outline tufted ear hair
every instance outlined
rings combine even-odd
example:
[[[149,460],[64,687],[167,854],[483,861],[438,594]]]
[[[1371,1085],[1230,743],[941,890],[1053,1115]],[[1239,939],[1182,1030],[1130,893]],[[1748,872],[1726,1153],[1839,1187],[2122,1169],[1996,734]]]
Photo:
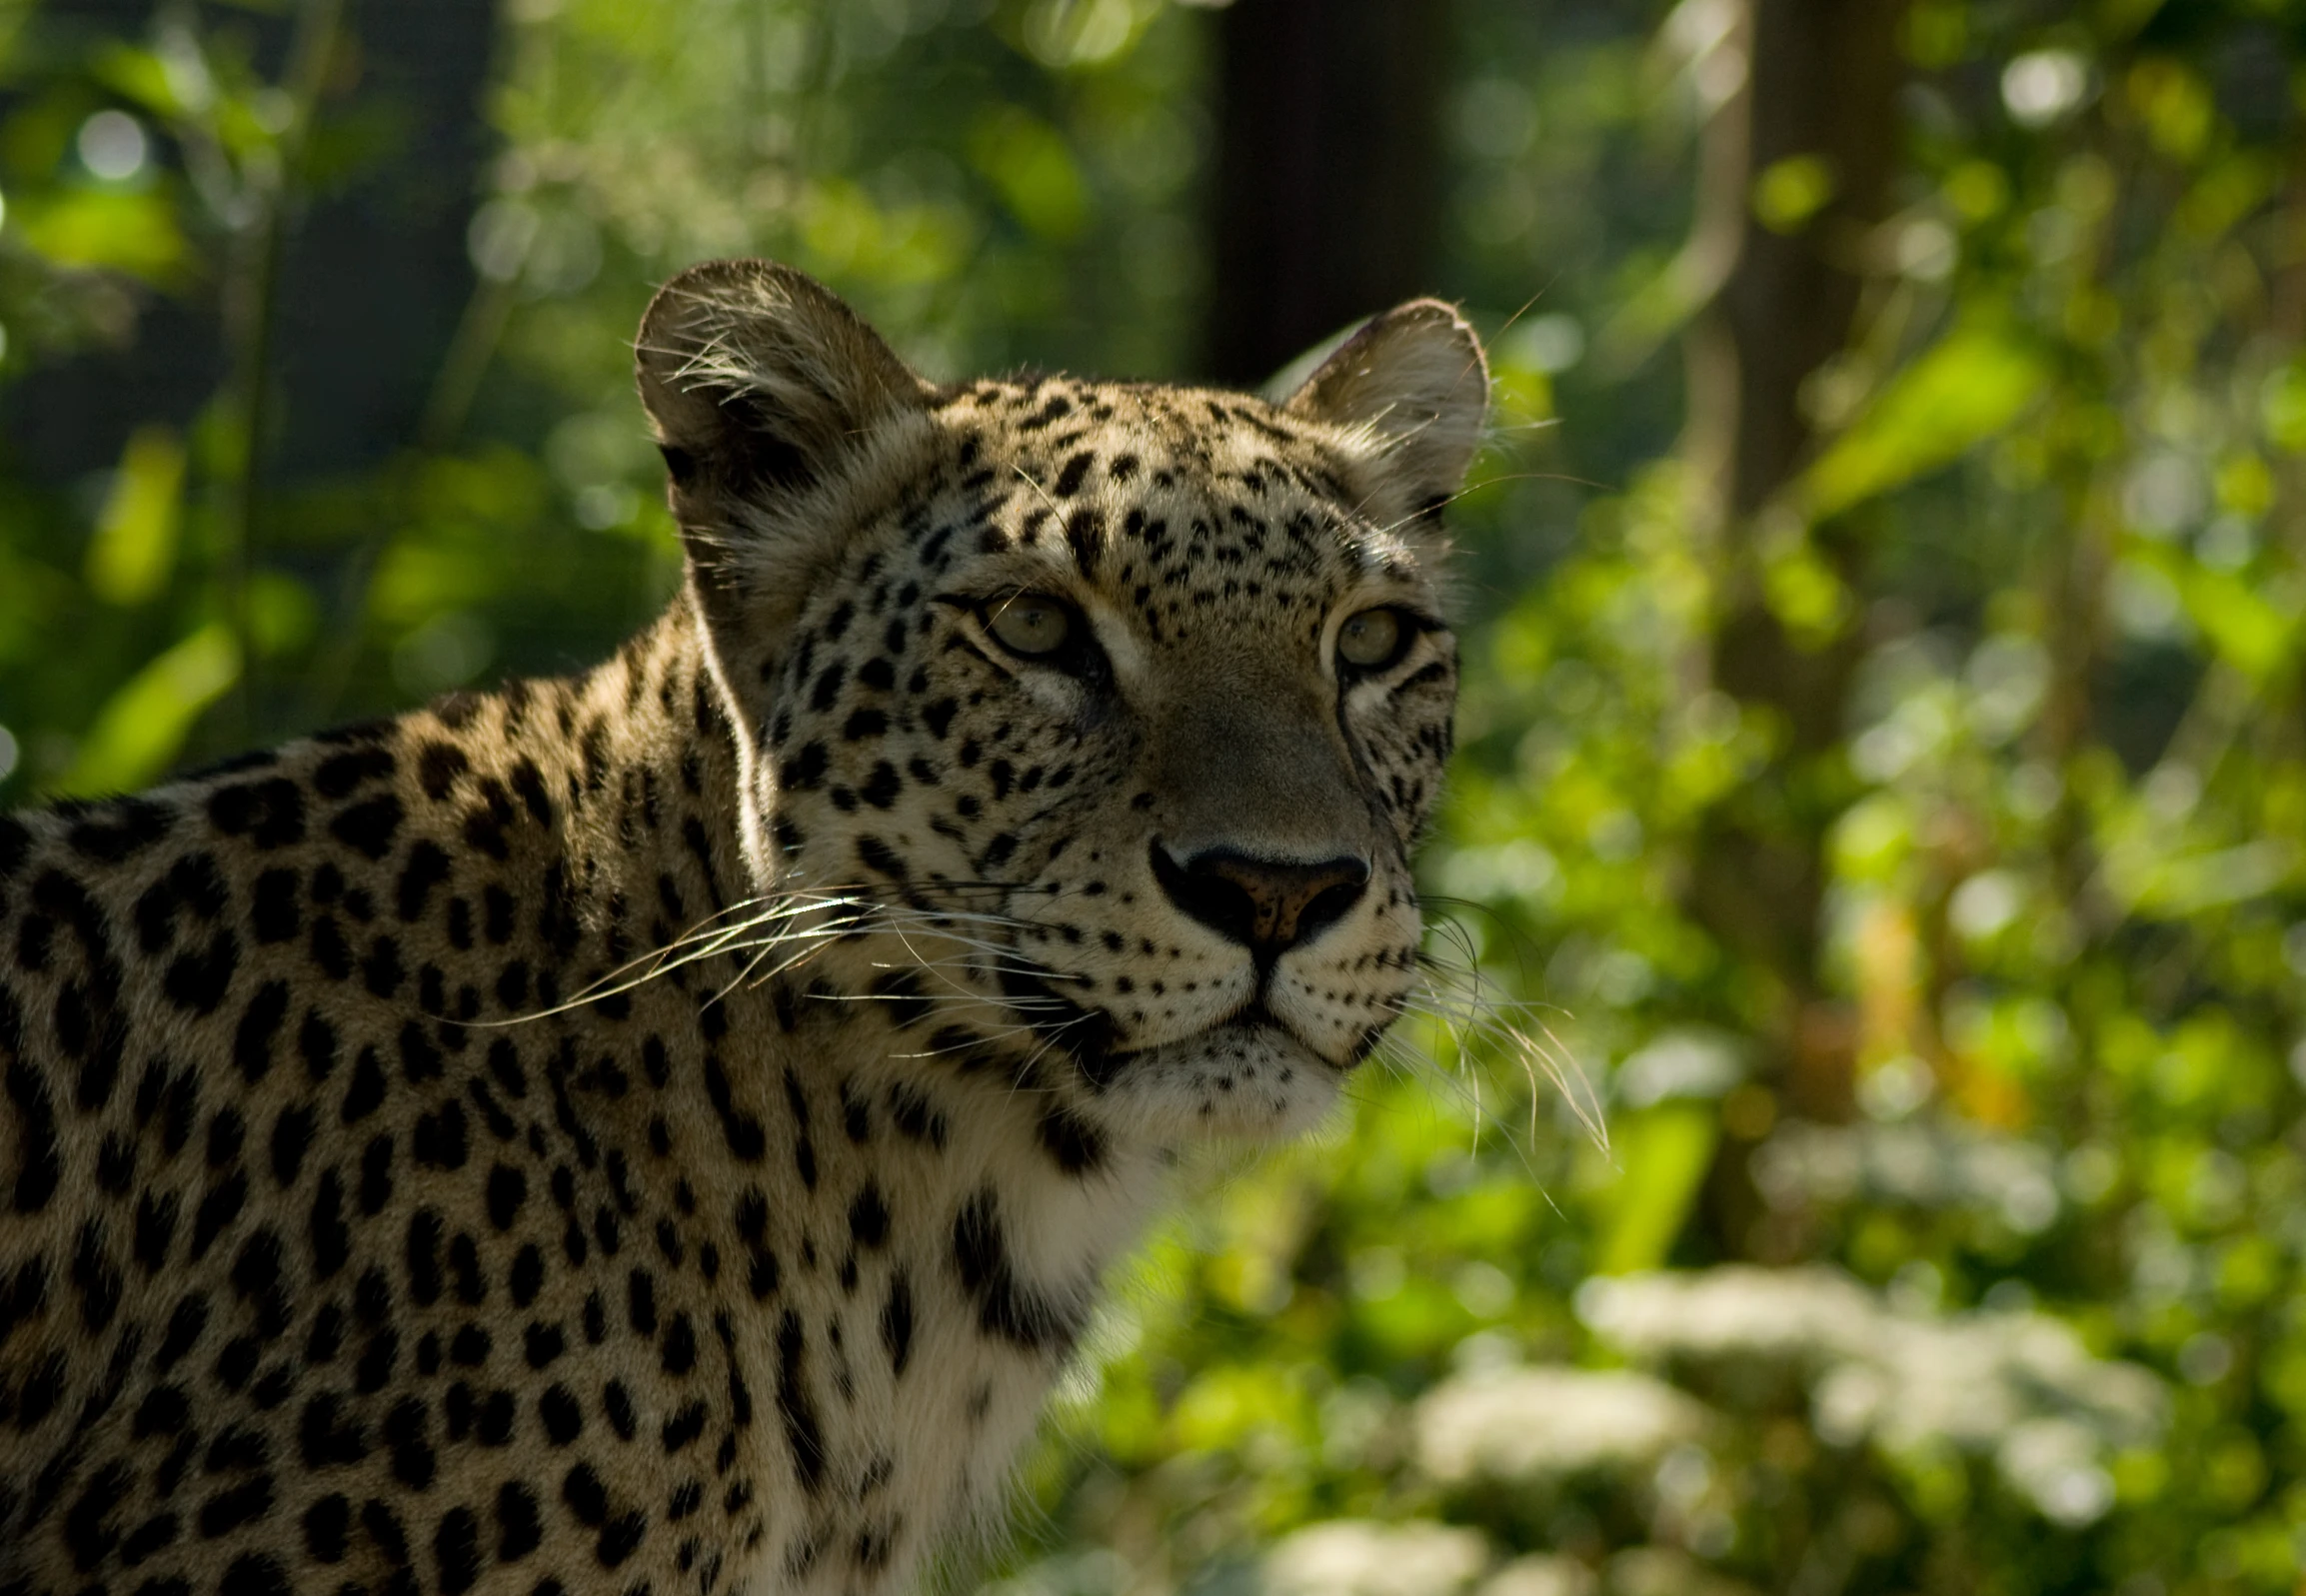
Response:
[[[1364,435],[1369,469],[1401,498],[1403,515],[1431,511],[1460,490],[1469,461],[1481,440],[1488,396],[1488,368],[1477,335],[1453,308],[1435,299],[1408,302],[1369,321],[1337,347],[1282,404],[1289,413]]]
[[[690,266],[663,286],[645,313],[636,346],[637,381],[670,473],[675,514],[686,534],[728,532],[739,502],[760,506],[824,482],[880,423],[925,406],[929,389],[843,301],[801,272],[760,260],[726,260]]]

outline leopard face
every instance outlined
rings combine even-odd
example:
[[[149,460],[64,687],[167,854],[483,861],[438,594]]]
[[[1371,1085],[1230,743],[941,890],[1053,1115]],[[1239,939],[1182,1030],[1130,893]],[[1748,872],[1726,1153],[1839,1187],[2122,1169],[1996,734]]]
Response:
[[[845,961],[877,996],[946,1010],[950,1047],[999,1047],[1034,1080],[1112,1128],[1149,1136],[1287,1133],[1318,1114],[1400,1008],[1420,927],[1407,858],[1432,806],[1449,747],[1456,655],[1434,589],[1438,505],[1455,488],[1478,430],[1486,377],[1477,345],[1450,311],[1423,302],[1370,325],[1285,404],[1190,389],[1043,380],[933,389],[805,279],[732,265],[698,269],[661,295],[642,337],[642,383],[663,440],[718,672],[743,747],[750,860],[763,893],[799,888],[897,906]]]

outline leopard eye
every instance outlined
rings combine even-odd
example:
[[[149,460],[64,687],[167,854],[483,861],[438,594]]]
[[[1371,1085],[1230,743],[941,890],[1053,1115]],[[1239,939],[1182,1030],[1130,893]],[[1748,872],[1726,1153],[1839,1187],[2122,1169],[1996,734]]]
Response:
[[[1361,670],[1381,669],[1396,662],[1405,651],[1413,633],[1396,609],[1379,607],[1357,613],[1346,620],[1340,629],[1336,647],[1339,658],[1348,665]]]
[[[1045,657],[1060,652],[1075,636],[1076,618],[1071,607],[1044,594],[1024,593],[996,602],[984,612],[985,625],[999,643],[1024,659]]]

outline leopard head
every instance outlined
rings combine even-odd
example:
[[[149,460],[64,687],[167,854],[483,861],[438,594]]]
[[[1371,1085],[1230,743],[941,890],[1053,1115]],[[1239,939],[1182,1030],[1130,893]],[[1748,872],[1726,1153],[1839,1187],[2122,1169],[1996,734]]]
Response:
[[[638,339],[640,386],[667,463],[694,611],[740,752],[742,827],[758,890],[833,899],[809,933],[843,944],[820,965],[888,1000],[924,1038],[922,1068],[987,1059],[1121,1132],[1282,1134],[1315,1118],[1402,1008],[1421,927],[1408,858],[1432,808],[1451,742],[1456,653],[1435,589],[1441,508],[1456,491],[1481,432],[1488,380],[1478,340],[1450,307],[1418,300],[1368,322],[1279,402],[1205,389],[1037,378],[938,386],[915,374],[841,301],[801,274],[764,262],[719,262],[684,271],[651,306]]]

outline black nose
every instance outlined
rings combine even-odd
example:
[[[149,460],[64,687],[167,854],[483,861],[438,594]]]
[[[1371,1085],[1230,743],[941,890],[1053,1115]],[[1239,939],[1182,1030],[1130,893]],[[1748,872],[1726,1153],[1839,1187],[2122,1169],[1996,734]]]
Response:
[[[1229,939],[1249,948],[1259,965],[1268,965],[1283,951],[1309,939],[1343,916],[1363,894],[1371,872],[1367,860],[1343,856],[1311,863],[1271,860],[1224,848],[1207,849],[1179,863],[1156,838],[1151,850],[1154,875],[1177,908]]]

